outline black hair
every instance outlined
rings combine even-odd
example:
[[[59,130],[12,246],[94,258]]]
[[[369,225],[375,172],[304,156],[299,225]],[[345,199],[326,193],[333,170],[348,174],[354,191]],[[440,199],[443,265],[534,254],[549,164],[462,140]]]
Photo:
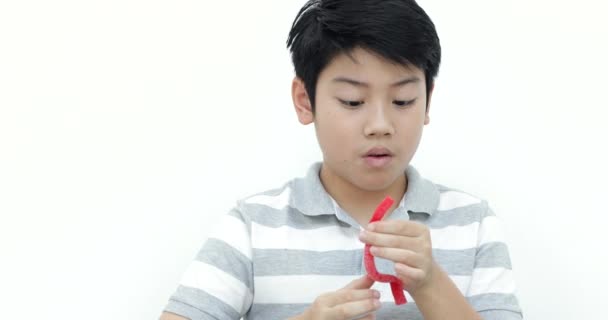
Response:
[[[286,45],[290,49],[296,75],[303,81],[311,102],[313,114],[315,109],[316,84],[320,73],[330,62],[333,58],[342,53],[348,54],[354,49],[359,47],[380,55],[390,61],[403,65],[413,65],[424,71],[427,94],[427,101],[440,65],[441,55],[440,43],[434,24],[422,8],[413,0],[309,0],[301,9],[293,22]]]

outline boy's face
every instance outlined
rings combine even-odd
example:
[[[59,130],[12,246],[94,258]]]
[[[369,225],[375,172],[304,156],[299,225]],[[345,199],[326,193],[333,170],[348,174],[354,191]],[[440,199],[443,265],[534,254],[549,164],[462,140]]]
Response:
[[[322,178],[346,182],[362,190],[373,191],[383,191],[398,183],[403,183],[404,172],[415,153],[420,141],[424,125],[429,123],[428,109],[426,111],[426,91],[424,71],[412,66],[398,65],[368,51],[358,48],[351,52],[352,59],[348,55],[342,54],[333,59],[319,76],[316,89],[316,109],[313,115],[302,83],[298,79],[294,80],[293,91],[294,101],[300,122],[304,124],[314,122],[317,135],[324,159]]]

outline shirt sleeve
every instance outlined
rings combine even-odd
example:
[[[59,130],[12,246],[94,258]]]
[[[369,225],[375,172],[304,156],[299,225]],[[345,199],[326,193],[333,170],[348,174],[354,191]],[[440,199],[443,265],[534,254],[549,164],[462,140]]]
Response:
[[[522,319],[523,315],[516,294],[516,289],[511,262],[502,224],[500,220],[484,200],[484,208],[478,231],[478,241],[474,268],[469,289],[467,293],[467,298],[474,309],[486,320],[511,320]]]
[[[176,290],[170,298],[164,310],[192,320],[214,320],[241,319],[250,308],[253,298],[253,279],[251,258],[252,254],[249,221],[245,219],[239,210],[233,209],[228,214],[223,216],[195,258],[184,273]]]

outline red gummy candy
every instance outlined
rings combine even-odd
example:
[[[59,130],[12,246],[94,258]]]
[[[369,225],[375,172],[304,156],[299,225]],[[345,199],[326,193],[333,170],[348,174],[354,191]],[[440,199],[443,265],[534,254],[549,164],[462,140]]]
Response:
[[[379,282],[390,283],[391,289],[396,305],[399,305],[407,303],[403,290],[403,285],[400,279],[392,275],[379,273],[376,268],[374,258],[371,254],[370,249],[370,245],[366,243],[364,250],[364,264],[370,278]],[[381,220],[393,203],[395,201],[389,196],[387,196],[376,209],[370,221],[370,223]]]

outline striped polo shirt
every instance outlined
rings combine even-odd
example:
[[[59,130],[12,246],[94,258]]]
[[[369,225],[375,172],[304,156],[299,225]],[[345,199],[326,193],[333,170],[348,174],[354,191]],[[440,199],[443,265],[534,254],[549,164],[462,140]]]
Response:
[[[321,294],[339,289],[354,279],[366,273],[363,261],[363,244],[358,237],[361,227],[332,198],[325,190],[319,178],[321,163],[314,163],[304,177],[292,179],[281,187],[239,200],[231,211],[224,215],[184,274],[175,292],[170,298],[165,310],[190,319],[286,319],[302,312]],[[473,307],[486,319],[521,319],[522,315],[515,293],[515,285],[507,246],[501,230],[501,223],[485,201],[466,193],[425,180],[411,164],[405,171],[408,181],[407,190],[399,205],[386,219],[410,220],[425,224],[430,230],[434,258],[444,270]],[[405,291],[409,303],[399,306],[395,305],[388,283],[376,283],[371,287],[381,292],[382,307],[376,313],[378,319],[423,319],[412,297]],[[377,266],[380,272],[394,274],[392,261],[376,258]]]

